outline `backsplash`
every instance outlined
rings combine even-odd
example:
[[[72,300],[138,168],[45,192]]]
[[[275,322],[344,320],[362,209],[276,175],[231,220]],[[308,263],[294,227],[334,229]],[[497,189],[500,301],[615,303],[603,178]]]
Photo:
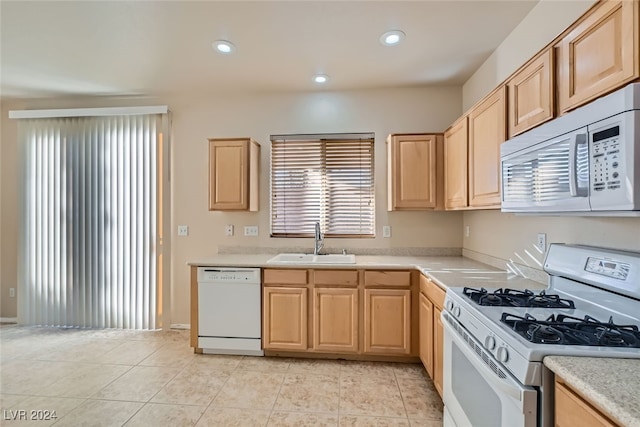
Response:
[[[324,247],[321,253],[335,254],[339,254],[343,252],[343,248],[348,254],[363,255],[388,256],[462,256],[462,248],[435,248],[413,247],[381,248],[361,248],[339,247]],[[276,247],[254,246],[224,246],[220,245],[218,248],[218,254],[267,254],[290,253],[310,253],[314,249],[308,246],[294,247]]]

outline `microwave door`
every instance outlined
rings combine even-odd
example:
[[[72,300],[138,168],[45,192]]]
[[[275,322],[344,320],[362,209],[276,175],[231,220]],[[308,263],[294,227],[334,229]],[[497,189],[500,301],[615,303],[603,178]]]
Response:
[[[587,128],[582,128],[575,131],[530,147],[503,157],[502,162],[502,210],[508,212],[543,212],[590,211],[590,206],[588,197],[589,177]]]

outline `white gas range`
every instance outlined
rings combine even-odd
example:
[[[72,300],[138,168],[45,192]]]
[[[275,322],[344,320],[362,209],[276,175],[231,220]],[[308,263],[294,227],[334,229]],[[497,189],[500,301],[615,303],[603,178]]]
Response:
[[[445,425],[458,427],[553,426],[553,375],[543,367],[542,359],[549,355],[640,358],[640,254],[599,248],[553,244],[547,253],[544,268],[550,275],[549,288],[542,292],[496,289],[448,288],[442,318],[445,329],[444,352],[444,385]]]

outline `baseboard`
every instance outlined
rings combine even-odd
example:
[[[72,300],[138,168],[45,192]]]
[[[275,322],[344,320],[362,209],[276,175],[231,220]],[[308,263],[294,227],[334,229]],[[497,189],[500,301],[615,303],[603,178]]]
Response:
[[[170,329],[174,329],[189,330],[190,328],[190,324],[171,324],[170,327]]]
[[[6,317],[0,317],[0,323],[17,323],[17,317],[10,317],[12,318]]]

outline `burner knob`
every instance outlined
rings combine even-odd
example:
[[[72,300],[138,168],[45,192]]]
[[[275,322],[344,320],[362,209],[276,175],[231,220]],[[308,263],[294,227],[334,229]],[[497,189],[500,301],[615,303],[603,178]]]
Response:
[[[492,336],[487,336],[485,339],[485,347],[492,351],[493,350],[495,349],[496,345],[496,341],[494,337]]]
[[[508,351],[506,347],[499,347],[497,351],[497,352],[496,356],[499,362],[505,363],[508,361],[509,357]]]
[[[454,306],[454,305],[453,301],[448,301],[447,305],[447,309],[452,312],[453,312]]]
[[[455,306],[453,310],[453,313],[455,317],[460,317],[461,311],[460,307],[459,306]]]

